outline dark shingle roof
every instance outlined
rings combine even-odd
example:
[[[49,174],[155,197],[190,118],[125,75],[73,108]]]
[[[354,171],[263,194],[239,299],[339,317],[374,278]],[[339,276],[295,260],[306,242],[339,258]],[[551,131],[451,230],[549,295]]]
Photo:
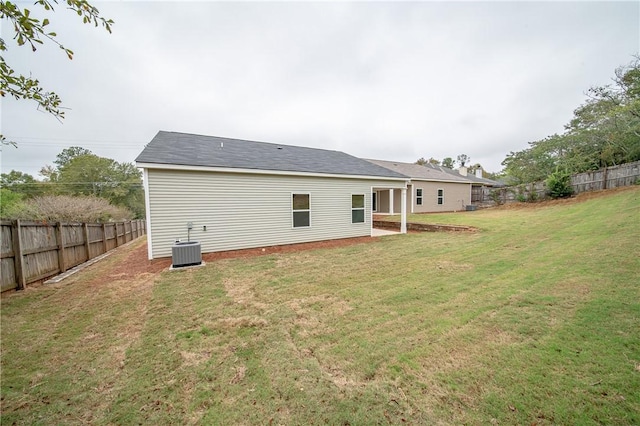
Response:
[[[200,166],[218,168],[233,168],[272,171],[368,176],[379,177],[408,178],[401,174],[339,151],[335,151],[277,144],[173,132],[160,131],[136,159],[136,163],[149,163],[169,165]]]
[[[449,173],[441,167],[429,164],[421,165],[416,164],[382,160],[372,160],[366,160],[372,163],[406,175],[416,180],[439,181],[462,183],[471,183],[469,180],[457,173]]]

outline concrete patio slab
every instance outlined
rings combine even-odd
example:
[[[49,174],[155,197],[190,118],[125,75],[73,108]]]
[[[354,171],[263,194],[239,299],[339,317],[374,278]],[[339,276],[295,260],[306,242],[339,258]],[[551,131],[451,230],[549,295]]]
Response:
[[[400,232],[391,230],[374,228],[373,227],[371,235],[372,237],[376,237],[383,236],[400,234]]]

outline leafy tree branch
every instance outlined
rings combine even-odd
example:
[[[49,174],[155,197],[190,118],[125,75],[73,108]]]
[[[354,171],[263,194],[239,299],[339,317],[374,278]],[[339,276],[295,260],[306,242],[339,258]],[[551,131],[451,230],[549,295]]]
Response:
[[[18,46],[28,45],[35,53],[38,45],[42,45],[48,41],[58,46],[66,55],[69,59],[73,59],[73,51],[60,43],[57,39],[57,33],[48,29],[51,21],[47,18],[40,19],[32,17],[32,11],[26,8],[21,8],[14,2],[0,0],[0,18],[9,21],[14,31],[14,40]],[[35,101],[38,107],[61,121],[64,117],[64,109],[61,105],[61,98],[54,92],[45,90],[40,84],[38,79],[16,72],[12,66],[8,64],[2,54],[0,58],[0,94],[3,98],[8,95],[18,100],[22,99]],[[85,0],[65,0],[66,7],[78,15],[84,24],[94,24],[95,27],[102,26],[110,33],[114,22],[101,16],[98,9]],[[58,0],[37,0],[33,5],[43,10],[45,14],[54,12],[54,5],[58,4]],[[8,50],[7,44],[4,39],[0,38],[0,53]],[[0,133],[0,143],[16,145],[12,142],[8,142]]]

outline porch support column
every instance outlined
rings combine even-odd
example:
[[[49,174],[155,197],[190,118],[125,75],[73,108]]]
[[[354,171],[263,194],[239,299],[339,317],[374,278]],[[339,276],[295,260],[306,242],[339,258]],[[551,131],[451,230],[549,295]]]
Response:
[[[389,214],[393,215],[394,213],[394,189],[390,189],[389,192]]]
[[[414,196],[415,198],[415,192],[416,192],[412,185],[407,189],[411,191],[410,202],[410,213],[414,214],[414,209],[415,201]]]
[[[401,206],[401,225],[400,232],[404,234],[408,233],[407,232],[407,204],[407,190],[408,189],[404,188],[400,191],[402,191]]]

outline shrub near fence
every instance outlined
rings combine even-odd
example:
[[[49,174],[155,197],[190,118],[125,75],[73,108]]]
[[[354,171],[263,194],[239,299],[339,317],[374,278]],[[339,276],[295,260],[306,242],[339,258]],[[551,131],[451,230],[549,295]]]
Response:
[[[27,284],[39,281],[63,272],[145,234],[146,228],[144,220],[140,220],[99,224],[77,223],[62,223],[50,224],[39,222],[15,220],[11,221],[2,220],[0,224],[0,291],[26,288]]]
[[[640,180],[640,161],[609,167],[595,171],[585,172],[571,176],[571,184],[574,194],[634,185]],[[543,181],[509,187],[497,188],[473,188],[472,197],[473,204],[486,205],[502,204],[511,202],[542,199],[547,198],[547,184]]]

